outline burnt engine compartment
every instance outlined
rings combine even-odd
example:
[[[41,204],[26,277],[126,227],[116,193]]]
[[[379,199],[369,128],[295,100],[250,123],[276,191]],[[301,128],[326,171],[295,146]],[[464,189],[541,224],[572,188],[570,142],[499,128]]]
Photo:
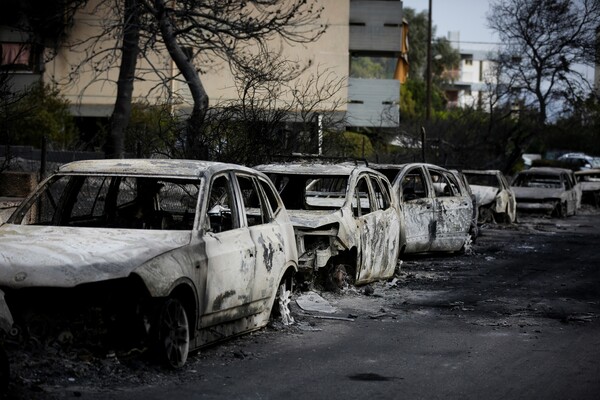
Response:
[[[122,352],[147,346],[152,308],[152,301],[140,279],[133,276],[128,278],[80,285],[73,288],[60,288],[44,287],[26,288],[15,290],[4,287],[6,301],[14,319],[13,329],[5,336],[5,346],[13,345],[27,349],[42,349],[49,346],[61,350],[84,350],[98,356],[103,356],[111,352]]]

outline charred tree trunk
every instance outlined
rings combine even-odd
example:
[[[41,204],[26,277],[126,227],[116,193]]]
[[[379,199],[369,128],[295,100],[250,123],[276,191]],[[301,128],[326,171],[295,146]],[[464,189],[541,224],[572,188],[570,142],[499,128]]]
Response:
[[[138,0],[125,0],[124,21],[124,28],[121,61],[117,86],[117,95],[113,112],[111,117],[109,137],[107,139],[105,150],[105,154],[106,158],[123,158],[125,133],[131,115],[132,103],[132,95],[134,84],[136,66],[139,53],[139,41],[140,33]]]
[[[208,107],[209,99],[194,65],[192,61],[177,42],[176,37],[175,30],[169,14],[165,6],[164,0],[154,0],[156,19],[159,23],[160,32],[167,49],[172,59],[184,77],[189,88],[193,101],[193,108],[187,122],[185,135],[186,143],[185,156],[191,158],[206,159],[208,155],[208,150],[206,144],[201,140],[202,136],[202,127]]]

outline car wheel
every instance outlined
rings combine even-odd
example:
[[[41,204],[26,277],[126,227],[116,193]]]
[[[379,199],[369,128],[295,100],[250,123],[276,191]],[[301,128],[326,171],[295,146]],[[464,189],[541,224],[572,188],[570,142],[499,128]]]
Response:
[[[177,299],[173,298],[169,298],[159,307],[157,324],[156,351],[160,361],[175,369],[183,367],[187,359],[189,352],[189,325],[186,311],[182,303]]]
[[[291,295],[292,291],[288,289],[285,279],[280,282],[272,309],[272,316],[276,318],[280,318],[282,323],[285,325],[290,325],[294,323],[294,319],[291,315],[289,304],[291,301]]]

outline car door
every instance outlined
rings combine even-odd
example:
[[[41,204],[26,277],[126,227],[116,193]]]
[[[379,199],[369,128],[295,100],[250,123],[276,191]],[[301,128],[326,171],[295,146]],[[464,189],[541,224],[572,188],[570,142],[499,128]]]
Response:
[[[436,231],[434,216],[434,200],[430,183],[422,166],[412,166],[400,171],[394,182],[394,187],[398,196],[399,206],[403,215],[406,246],[405,253],[425,252],[429,250]]]
[[[516,197],[504,175],[501,173],[499,173],[499,178],[501,185],[501,189],[507,194],[508,202],[506,212],[509,218],[510,222],[516,222]]]
[[[462,193],[454,175],[448,171],[438,168],[430,167],[428,170],[435,194],[434,209],[434,216],[436,223],[435,235],[430,248],[431,251],[455,251],[461,249],[467,238],[472,216],[472,201],[466,193]]]
[[[239,193],[234,182],[235,177],[228,173],[222,173],[212,178],[206,201],[206,229],[202,238],[205,246],[206,262],[205,286],[205,294],[200,299],[203,312],[202,324],[204,327],[250,315],[251,311],[247,305],[253,301],[252,296],[256,262],[256,249],[249,229],[245,224],[240,204]]]
[[[357,224],[360,234],[360,254],[358,258],[356,280],[357,284],[366,283],[378,279],[391,277],[394,272],[399,250],[398,243],[400,238],[399,225],[399,217],[391,198],[390,188],[383,186],[383,182],[376,175],[364,174],[359,178],[354,194],[353,211],[357,219]],[[360,203],[360,207],[355,206]]]
[[[578,203],[578,194],[574,184],[573,180],[569,174],[565,173],[561,173],[561,178],[565,192],[564,197],[565,195],[567,207],[567,211],[566,215],[571,215],[575,214],[577,209]]]
[[[283,244],[283,235],[282,228],[273,217],[272,211],[268,201],[265,197],[264,189],[272,190],[268,187],[261,187],[257,178],[251,175],[243,173],[235,173],[240,191],[244,218],[256,251],[255,262],[255,269],[252,281],[252,301],[251,308],[258,313],[271,305],[267,303],[278,286],[281,271],[286,261]]]

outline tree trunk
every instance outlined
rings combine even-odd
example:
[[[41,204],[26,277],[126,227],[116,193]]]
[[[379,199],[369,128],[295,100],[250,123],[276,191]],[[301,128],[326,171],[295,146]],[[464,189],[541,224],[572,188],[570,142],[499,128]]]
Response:
[[[117,95],[110,123],[110,129],[105,148],[105,154],[106,158],[123,158],[124,154],[124,146],[125,132],[128,125],[131,114],[132,104],[132,95],[134,84],[136,65],[139,52],[139,38],[140,34],[138,0],[125,0],[124,19],[124,32],[122,48],[121,61],[117,86]]]
[[[157,14],[156,17],[162,37],[170,56],[184,77],[188,85],[193,101],[193,108],[187,122],[186,133],[186,146],[185,153],[186,157],[204,159],[208,156],[207,145],[200,140],[202,135],[201,130],[208,107],[209,99],[194,65],[177,42],[173,25],[165,8],[165,4],[164,0],[154,0],[155,9]]]

